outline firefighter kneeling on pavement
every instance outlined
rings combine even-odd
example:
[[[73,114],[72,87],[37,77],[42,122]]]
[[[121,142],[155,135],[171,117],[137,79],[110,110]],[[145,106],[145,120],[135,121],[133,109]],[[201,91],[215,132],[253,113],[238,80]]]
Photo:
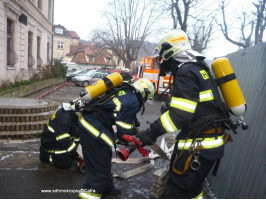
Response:
[[[153,122],[147,130],[141,131],[136,135],[143,144],[143,146],[154,144],[157,137],[166,133],[173,133],[182,130],[177,136],[174,151],[171,158],[169,176],[165,189],[164,198],[203,198],[203,190],[202,183],[215,163],[224,156],[224,116],[215,100],[214,90],[216,90],[211,83],[209,69],[203,61],[205,57],[191,49],[186,33],[180,30],[173,30],[164,36],[160,41],[158,45],[158,54],[159,52],[158,62],[160,62],[160,74],[171,72],[174,79],[174,85],[172,92],[171,101],[167,104],[168,108],[158,119]]]
[[[71,108],[69,103],[63,103],[63,106],[55,112],[47,122],[42,133],[41,137],[40,156],[40,160],[47,163],[50,163],[59,168],[68,169],[72,166],[72,161],[78,157],[76,152],[77,146],[79,142],[78,127],[78,117],[75,113]]]
[[[94,101],[84,106],[82,113],[79,118],[80,131],[82,150],[84,159],[86,176],[86,181],[83,187],[83,191],[79,193],[78,197],[85,199],[101,198],[104,195],[118,195],[122,192],[114,185],[111,169],[112,149],[115,148],[115,139],[118,138],[120,144],[126,145],[127,141],[123,141],[122,135],[133,135],[133,129],[136,123],[136,116],[143,106],[147,99],[153,98],[154,92],[154,87],[148,79],[140,79],[132,85],[125,83],[122,84],[110,91],[110,93],[106,93],[100,98],[94,102]],[[114,124],[116,126],[117,132],[115,133],[113,129]]]

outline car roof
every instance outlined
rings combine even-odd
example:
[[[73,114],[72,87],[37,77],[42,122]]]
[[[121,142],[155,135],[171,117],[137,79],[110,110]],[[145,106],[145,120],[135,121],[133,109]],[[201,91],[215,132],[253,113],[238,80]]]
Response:
[[[84,71],[84,72],[88,70],[78,70],[73,72],[72,73],[72,74],[76,74]]]
[[[113,73],[113,72],[106,70],[96,70],[96,72],[108,73],[109,74]]]

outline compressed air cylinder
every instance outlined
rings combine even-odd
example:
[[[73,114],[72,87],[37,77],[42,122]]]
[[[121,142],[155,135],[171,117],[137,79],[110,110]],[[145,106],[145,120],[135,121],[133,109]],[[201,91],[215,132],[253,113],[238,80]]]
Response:
[[[122,76],[118,73],[115,72],[108,76],[96,82],[95,84],[87,86],[86,88],[81,91],[80,96],[82,100],[86,101],[90,101],[94,99],[111,89],[115,87],[116,87],[123,82],[123,80]]]
[[[235,116],[243,117],[244,114],[246,110],[246,102],[243,95],[235,75],[229,60],[226,58],[218,58],[213,62],[211,66],[215,76],[218,81],[219,86],[227,106]]]

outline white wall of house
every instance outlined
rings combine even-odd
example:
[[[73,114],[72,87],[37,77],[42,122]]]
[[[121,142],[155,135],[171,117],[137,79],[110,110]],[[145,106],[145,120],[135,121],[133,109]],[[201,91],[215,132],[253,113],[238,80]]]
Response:
[[[70,51],[70,38],[68,37],[56,35],[54,37],[54,41],[53,50],[54,48],[53,54],[53,58],[60,59],[64,62],[69,62],[72,60],[66,56]],[[63,47],[64,48],[58,48],[58,44],[59,42],[62,43]]]
[[[38,4],[38,0],[0,0],[0,86],[8,83],[23,80],[27,80],[36,75],[40,74],[41,68],[49,64],[51,59],[52,45],[52,13],[54,2],[54,0],[40,0],[41,4]],[[32,34],[32,56],[36,62],[31,66],[29,66],[28,51],[28,43],[29,41],[28,36],[29,30]],[[8,35],[7,27],[10,22],[12,23],[11,29],[12,45],[8,45]],[[37,37],[40,38],[39,56],[37,56]],[[19,21],[20,18],[23,14],[26,18],[26,24]],[[11,46],[14,53],[8,54],[8,46]],[[12,56],[8,59],[8,55]]]

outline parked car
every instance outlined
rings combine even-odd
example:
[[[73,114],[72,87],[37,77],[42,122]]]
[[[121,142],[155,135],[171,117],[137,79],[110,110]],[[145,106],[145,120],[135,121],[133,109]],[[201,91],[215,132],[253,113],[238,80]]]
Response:
[[[74,76],[79,75],[85,74],[89,71],[85,70],[78,70],[76,71],[67,73],[66,76],[66,81],[71,81]]]
[[[72,82],[74,82],[76,86],[81,86],[85,87],[95,82],[96,82],[104,77],[105,77],[111,74],[112,72],[107,71],[103,70],[92,70],[87,73],[83,75],[78,75],[72,78]]]

